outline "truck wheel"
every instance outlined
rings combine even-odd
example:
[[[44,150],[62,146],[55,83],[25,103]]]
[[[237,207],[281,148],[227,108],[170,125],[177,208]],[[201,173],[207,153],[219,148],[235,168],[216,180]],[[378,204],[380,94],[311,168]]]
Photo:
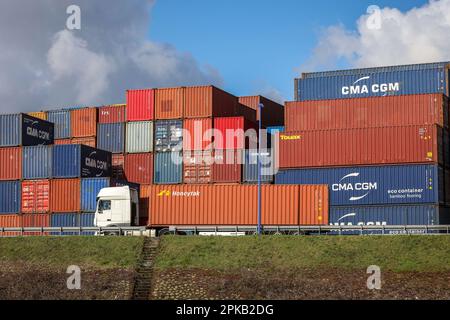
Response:
[[[167,228],[163,228],[165,229],[161,229],[159,232],[159,235],[160,237],[169,235],[173,235],[174,233]]]

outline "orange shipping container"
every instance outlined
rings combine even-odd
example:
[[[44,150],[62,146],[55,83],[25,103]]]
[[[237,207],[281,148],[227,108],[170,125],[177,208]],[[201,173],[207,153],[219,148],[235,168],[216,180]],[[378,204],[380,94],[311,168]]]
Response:
[[[261,102],[265,106],[262,110],[262,124],[264,127],[271,126],[284,126],[284,106],[277,103],[269,99],[262,96],[247,96],[239,98],[239,103],[252,109],[257,111],[257,115],[256,115],[258,122],[260,119],[259,109],[258,107]]]
[[[71,137],[96,137],[97,121],[97,116],[98,112],[97,108],[84,108],[82,109],[71,110],[71,131],[72,129]]]
[[[149,186],[149,225],[155,227],[177,226],[184,225],[234,226],[257,225],[257,186],[245,185],[207,185],[157,186]],[[287,185],[264,185],[262,189],[262,224],[268,226],[295,226],[303,222],[310,224],[328,224],[328,187],[324,185],[311,186]]]
[[[124,179],[125,175],[124,172],[124,168],[125,156],[122,154],[113,154],[112,157],[112,177],[116,179],[120,180]]]
[[[0,215],[0,228],[21,228],[22,226],[22,216],[20,215]],[[3,232],[5,233],[0,232],[0,236],[7,236],[11,237],[14,236],[18,236],[22,233],[18,232]]]
[[[0,148],[0,180],[20,180],[22,177],[22,148],[18,147],[12,147],[10,148]]]
[[[179,119],[183,118],[184,111],[185,95],[185,87],[180,87],[176,88],[171,88],[155,89],[155,120],[175,119]]]
[[[72,143],[72,140],[70,139],[55,139],[54,142],[55,145],[68,145]]]
[[[96,148],[96,137],[82,137],[80,138],[73,138],[71,142],[71,144],[81,144],[89,146],[93,148]]]
[[[189,137],[183,137],[183,150],[189,151],[194,150],[199,151],[204,150],[208,150],[212,149],[212,138],[213,134],[212,130],[213,126],[213,120],[210,118],[199,118],[195,119],[184,119],[184,130],[189,133]]]
[[[27,114],[29,115],[36,118],[44,120],[47,120],[47,113],[45,112],[31,112]]]
[[[80,179],[55,179],[51,181],[50,189],[51,191],[51,206],[52,212],[59,213],[68,213],[79,212],[81,209],[81,203],[80,199],[81,193],[81,183]]]
[[[22,181],[22,213],[46,213],[50,212],[50,180],[36,180],[32,181]]]
[[[236,115],[238,102],[238,98],[224,91],[213,86],[203,86],[199,87],[186,87],[186,98],[184,116],[187,118],[220,117],[232,116]]]

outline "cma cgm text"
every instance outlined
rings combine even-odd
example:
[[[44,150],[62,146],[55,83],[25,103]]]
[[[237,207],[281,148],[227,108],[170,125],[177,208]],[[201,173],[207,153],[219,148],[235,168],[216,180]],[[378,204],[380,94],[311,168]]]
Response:
[[[374,93],[374,94],[381,93],[396,92],[400,91],[400,83],[389,83],[387,84],[374,84],[370,86],[368,85],[360,85],[346,86],[342,87],[342,95],[354,95]]]
[[[371,183],[367,182],[369,183],[357,183],[353,184],[349,183],[347,184],[333,184],[332,186],[332,190],[335,191],[364,191],[377,190],[377,183]]]

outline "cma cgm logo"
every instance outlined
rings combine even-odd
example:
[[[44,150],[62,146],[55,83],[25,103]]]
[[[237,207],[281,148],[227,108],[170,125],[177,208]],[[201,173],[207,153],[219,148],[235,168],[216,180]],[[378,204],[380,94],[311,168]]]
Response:
[[[280,135],[280,139],[283,140],[299,140],[301,139],[301,135],[289,135],[291,136],[285,135]]]
[[[199,197],[200,195],[200,191],[188,192],[181,192],[175,191],[163,190],[158,193],[157,194],[158,197]]]
[[[356,173],[352,173],[345,176],[337,183],[332,185],[332,191],[336,192],[345,191],[361,191],[365,193],[360,196],[356,196],[350,197],[349,201],[358,201],[363,199],[369,195],[372,190],[377,190],[378,186],[376,182],[359,182],[355,183],[347,182],[348,179],[354,178],[358,178],[361,174],[357,172]]]
[[[339,226],[354,226],[352,225],[363,226],[385,226],[389,224],[385,221],[358,221],[358,217],[357,213],[348,213],[339,218],[335,223],[330,223],[330,225]],[[353,220],[357,222],[355,224],[350,220]]]
[[[368,84],[359,84],[366,80],[370,80],[370,76],[366,76],[361,78],[356,81],[350,86],[342,86],[342,95],[346,96],[347,95],[359,95],[372,93],[375,94],[384,93],[385,96],[390,92],[396,92],[400,91],[400,82],[392,83],[387,83],[367,85]]]

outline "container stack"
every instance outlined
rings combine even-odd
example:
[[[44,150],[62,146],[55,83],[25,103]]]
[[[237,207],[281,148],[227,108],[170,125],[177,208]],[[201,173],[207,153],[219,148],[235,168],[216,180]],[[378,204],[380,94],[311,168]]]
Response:
[[[450,162],[448,123],[448,63],[431,64],[363,69],[303,74],[302,78],[296,80],[296,102],[287,102],[285,113],[285,131],[279,135],[279,157],[281,170],[275,177],[276,184],[328,184],[330,189],[330,224],[335,225],[433,225],[449,223],[449,210],[450,178],[448,169]]]

